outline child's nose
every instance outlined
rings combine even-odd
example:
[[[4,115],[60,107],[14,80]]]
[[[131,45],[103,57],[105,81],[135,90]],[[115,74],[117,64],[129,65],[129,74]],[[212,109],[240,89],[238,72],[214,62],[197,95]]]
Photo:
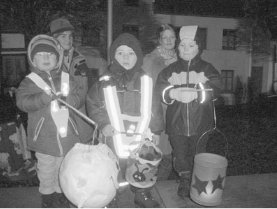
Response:
[[[129,55],[128,54],[124,54],[123,57],[123,59],[127,60],[128,58],[129,60]]]
[[[51,54],[47,53],[43,55],[43,59],[48,60],[50,56],[50,55]]]

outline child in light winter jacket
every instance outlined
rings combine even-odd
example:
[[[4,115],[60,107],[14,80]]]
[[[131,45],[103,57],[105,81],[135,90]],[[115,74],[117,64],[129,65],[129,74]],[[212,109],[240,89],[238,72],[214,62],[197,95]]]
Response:
[[[69,150],[73,147],[75,143],[79,142],[79,138],[75,123],[72,118],[70,110],[59,102],[57,102],[59,97],[77,109],[81,102],[77,86],[67,73],[62,72],[60,69],[63,57],[62,52],[58,43],[54,38],[46,35],[38,35],[32,39],[28,47],[28,58],[31,68],[31,73],[21,82],[16,94],[16,102],[19,109],[28,113],[28,127],[27,129],[28,137],[27,141],[29,149],[35,151],[37,160],[37,172],[40,183],[39,186],[39,191],[42,196],[42,207],[67,207],[68,203],[60,188],[58,175],[60,166],[64,157]]]

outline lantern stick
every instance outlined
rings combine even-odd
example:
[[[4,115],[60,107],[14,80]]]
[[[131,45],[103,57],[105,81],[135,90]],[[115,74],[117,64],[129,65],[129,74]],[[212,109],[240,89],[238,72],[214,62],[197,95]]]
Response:
[[[79,116],[83,118],[93,125],[96,126],[96,123],[84,114],[72,106],[68,104],[68,103],[63,100],[59,98],[57,100],[68,107],[69,108],[79,115]]]
[[[213,89],[181,89],[182,92],[192,92],[205,91],[213,91]]]

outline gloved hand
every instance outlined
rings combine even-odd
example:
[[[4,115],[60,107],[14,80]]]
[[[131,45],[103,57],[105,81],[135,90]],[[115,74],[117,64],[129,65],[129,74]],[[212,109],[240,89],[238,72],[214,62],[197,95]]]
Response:
[[[180,88],[172,89],[170,90],[169,94],[170,98],[178,101],[184,103],[188,103],[196,99],[197,99],[198,95],[196,90],[195,92],[195,88],[181,87]]]
[[[115,134],[115,130],[112,125],[109,124],[105,126],[102,130],[102,132],[105,137],[111,137]]]
[[[79,63],[75,64],[74,68],[76,69],[76,70],[74,74],[75,75],[83,76],[87,76],[89,68],[88,70],[88,68],[85,60],[80,61]]]
[[[154,135],[156,134],[152,135],[152,141],[155,145],[159,145],[160,141],[160,136],[158,135]]]
[[[60,99],[64,101],[66,101],[66,97],[64,96],[63,95],[61,92],[58,92],[55,94],[52,92],[50,96],[51,96],[51,101]],[[58,101],[59,106],[65,106],[65,104],[61,103],[63,102]]]
[[[50,95],[52,100],[56,100],[62,97],[63,95],[62,96],[61,92],[54,93],[52,91]]]

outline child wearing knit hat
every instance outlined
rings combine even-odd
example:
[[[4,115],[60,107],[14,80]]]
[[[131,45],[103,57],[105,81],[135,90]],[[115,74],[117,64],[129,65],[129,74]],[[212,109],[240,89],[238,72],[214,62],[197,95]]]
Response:
[[[75,29],[68,19],[64,17],[59,18],[55,19],[50,22],[50,32],[53,37],[59,42],[63,51],[63,60],[62,67],[63,71],[65,71],[70,75],[74,77],[79,86],[80,91],[79,92],[81,99],[83,103],[78,110],[86,115],[85,99],[88,89],[88,77],[87,72],[90,71],[86,63],[86,58],[77,50],[73,44],[74,40],[73,34]],[[81,143],[89,143],[92,139],[94,127],[93,127],[88,123],[76,114],[75,120],[77,121],[77,129],[80,135]]]
[[[38,35],[31,40],[28,46],[28,56],[31,73],[24,78],[16,92],[16,102],[19,109],[28,113],[28,125],[27,129],[28,137],[27,141],[28,149],[34,151],[37,159],[37,172],[39,180],[39,192],[42,197],[42,207],[46,207],[53,208],[53,207],[64,208],[69,206],[67,201],[63,194],[59,184],[59,168],[64,157],[67,153],[79,140],[79,135],[76,129],[76,124],[69,111],[66,107],[59,105],[58,98],[64,99],[67,103],[76,108],[80,107],[80,100],[75,81],[69,76],[61,70],[61,65],[63,58],[62,50],[58,42],[52,37],[45,35]]]
[[[31,41],[31,43],[28,50],[29,60],[32,66],[37,68],[39,70],[49,72],[55,68],[58,68],[58,61],[60,58],[61,51],[58,47],[58,45],[56,41],[52,38],[48,36],[44,35],[39,35],[34,38],[35,41]]]
[[[111,63],[106,73],[101,76],[98,82],[90,88],[86,99],[87,109],[89,117],[97,123],[103,139],[108,144],[117,155],[119,159],[119,166],[121,170],[117,180],[122,184],[130,184],[130,189],[134,194],[134,202],[137,206],[145,208],[151,208],[160,207],[160,203],[153,198],[151,191],[157,179],[156,175],[157,167],[146,168],[142,165],[135,166],[133,158],[128,158],[130,150],[137,148],[139,142],[143,142],[144,138],[140,133],[153,132],[152,140],[158,143],[160,134],[163,129],[163,120],[162,109],[160,101],[156,99],[152,92],[153,87],[152,80],[141,68],[143,61],[143,55],[140,44],[136,37],[128,33],[123,33],[118,36],[111,45],[110,52]],[[106,207],[116,207],[117,195],[116,198]],[[157,123],[150,123],[151,120]]]

